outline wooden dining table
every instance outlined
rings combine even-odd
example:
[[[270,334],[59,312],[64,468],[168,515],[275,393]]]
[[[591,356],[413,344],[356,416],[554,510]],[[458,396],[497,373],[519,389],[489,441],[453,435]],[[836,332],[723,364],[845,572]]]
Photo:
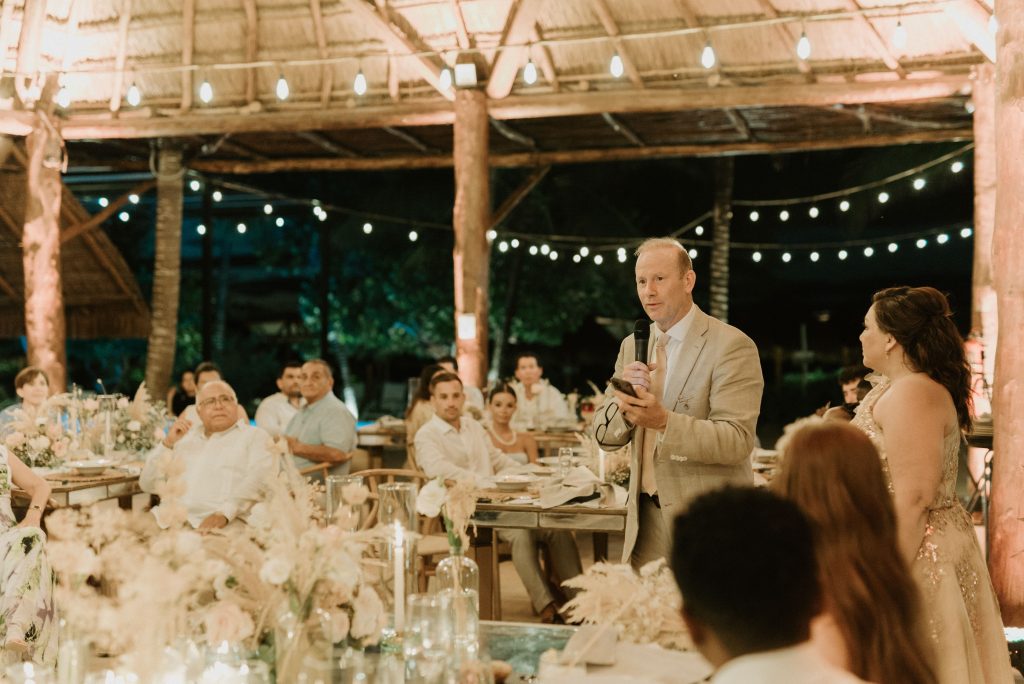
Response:
[[[120,508],[131,509],[133,496],[142,492],[139,483],[139,474],[115,468],[110,468],[101,474],[92,476],[79,475],[69,470],[47,473],[43,477],[51,484],[52,490],[47,509],[54,509],[87,505],[107,500],[117,500]],[[12,494],[14,505],[26,504],[30,498],[27,493],[15,487]]]

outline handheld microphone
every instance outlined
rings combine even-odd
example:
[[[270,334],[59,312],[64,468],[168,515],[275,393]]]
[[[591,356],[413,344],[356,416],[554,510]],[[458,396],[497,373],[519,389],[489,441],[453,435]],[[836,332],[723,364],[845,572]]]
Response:
[[[648,348],[650,337],[650,322],[645,319],[640,319],[635,322],[633,333],[635,345],[635,360],[647,364],[648,360]]]

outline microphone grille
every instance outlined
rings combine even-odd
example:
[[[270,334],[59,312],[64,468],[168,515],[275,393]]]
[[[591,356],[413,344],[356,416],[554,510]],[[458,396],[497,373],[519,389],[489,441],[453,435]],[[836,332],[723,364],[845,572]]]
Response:
[[[650,322],[645,319],[639,319],[635,321],[633,332],[635,339],[649,340],[650,336]]]

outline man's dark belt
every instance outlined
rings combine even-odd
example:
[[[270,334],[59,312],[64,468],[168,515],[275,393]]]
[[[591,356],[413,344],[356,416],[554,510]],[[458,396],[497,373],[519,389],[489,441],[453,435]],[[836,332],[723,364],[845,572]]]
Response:
[[[649,499],[654,506],[660,509],[661,508],[660,499],[657,493],[653,494],[653,495],[645,493],[641,493],[641,498]]]

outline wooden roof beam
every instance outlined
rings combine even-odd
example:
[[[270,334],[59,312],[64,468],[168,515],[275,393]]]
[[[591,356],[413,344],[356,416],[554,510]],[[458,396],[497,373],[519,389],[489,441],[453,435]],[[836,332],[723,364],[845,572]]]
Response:
[[[193,64],[194,50],[196,0],[183,0],[182,9],[182,65],[188,67]],[[180,107],[182,111],[192,110],[193,98],[193,71],[186,68],[181,71],[181,103]]]
[[[634,85],[639,88],[644,88],[642,76],[629,54],[624,41],[620,36],[621,31],[605,0],[591,0],[592,6],[599,20],[608,34],[623,64],[627,76]]]
[[[507,124],[491,117],[490,122],[493,128],[500,134],[507,139],[517,143],[532,150],[536,150],[537,146],[535,140],[516,130]]]
[[[110,99],[109,108],[111,112],[118,112],[121,106],[124,83],[124,74],[126,59],[128,32],[131,19],[131,0],[122,0],[118,23],[116,55],[115,60],[115,71],[113,75],[113,84]],[[76,8],[80,3],[75,3]]]
[[[630,128],[624,123],[608,112],[601,113],[603,119],[615,132],[620,134],[628,140],[634,145],[641,147],[645,146],[644,141]]]
[[[542,0],[514,0],[510,8],[487,85],[486,91],[489,98],[495,100],[507,97],[511,92],[520,68],[526,63],[527,49],[525,44],[533,31]]]
[[[830,139],[816,139],[774,142],[741,141],[718,144],[693,144],[510,153],[488,155],[491,168],[512,168],[561,164],[598,163],[644,159],[718,156],[732,154],[772,154],[857,147],[873,147],[920,143],[972,140],[973,130],[969,126],[961,129],[937,131],[931,130],[838,137]],[[447,168],[453,167],[453,157],[449,155],[422,156],[407,155],[399,157],[347,159],[329,158],[306,158],[276,159],[263,162],[247,162],[212,160],[196,160],[190,166],[195,170],[207,173],[242,175],[302,171],[306,172],[375,171]]]
[[[360,155],[354,151],[333,141],[323,134],[311,131],[297,131],[294,135],[318,146],[326,151],[339,157],[358,158]]]
[[[453,15],[456,31],[457,40],[461,49],[466,50],[473,48],[473,42],[471,37],[468,32],[464,15],[459,0],[449,0]]]
[[[356,18],[375,29],[383,42],[398,54],[406,53],[414,68],[420,75],[427,82],[449,101],[455,100],[453,89],[443,89],[440,84],[441,65],[439,59],[432,59],[417,53],[433,51],[428,44],[424,42],[406,22],[399,26],[400,18],[385,7],[378,9],[365,0],[344,0],[346,6]]]
[[[61,231],[60,240],[62,245],[96,228],[112,216],[128,202],[131,195],[142,195],[157,185],[155,180],[149,180],[137,185],[111,202],[104,208],[86,221],[74,224]]]
[[[325,59],[329,56],[328,51],[325,24],[320,0],[310,0],[310,9],[317,46],[318,54],[321,59]],[[333,67],[329,64],[322,64],[321,69],[321,92],[320,101],[322,107],[326,107],[329,103],[333,85]]]
[[[22,227],[7,210],[1,203],[0,205],[0,221],[16,239],[20,242],[22,238]]]
[[[18,293],[10,282],[1,275],[0,276],[0,289],[11,299],[17,304],[24,306],[24,297]]]
[[[419,151],[425,154],[437,154],[441,151],[427,145],[413,135],[395,127],[386,126],[382,128],[383,131],[409,144]]]
[[[733,126],[742,137],[745,140],[754,142],[755,138],[745,118],[740,111],[732,108],[725,108],[723,111]]]
[[[251,63],[256,61],[258,52],[258,39],[259,35],[258,14],[255,0],[242,0],[246,21],[246,61]],[[246,72],[245,102],[254,102],[257,98],[257,73],[255,68],[248,68]]]
[[[511,193],[506,198],[492,215],[488,229],[496,229],[521,202],[540,182],[548,173],[551,167],[548,165],[539,167],[535,170]]]
[[[990,13],[973,0],[956,0],[944,4],[944,10],[957,27],[963,37],[981,51],[990,62],[995,63],[996,57],[995,37],[989,32],[987,27]]]

